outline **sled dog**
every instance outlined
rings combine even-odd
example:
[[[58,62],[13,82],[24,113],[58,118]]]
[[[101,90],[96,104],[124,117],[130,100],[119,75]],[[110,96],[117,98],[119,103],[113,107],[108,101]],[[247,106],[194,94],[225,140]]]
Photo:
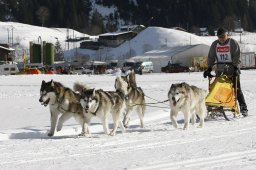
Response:
[[[140,119],[140,123],[142,128],[144,127],[144,122],[145,104],[145,99],[143,90],[139,87],[137,87],[135,73],[132,69],[132,71],[128,73],[129,74],[125,76],[121,76],[121,79],[125,81],[127,84],[126,106],[126,112],[124,116],[123,122],[125,127],[127,128],[129,125],[130,117],[133,109],[137,109],[136,110]],[[115,82],[115,88],[117,88],[118,81],[120,81],[121,80],[117,78]]]
[[[49,105],[49,107],[51,115],[51,127],[48,136],[53,136],[54,134],[58,116],[61,112],[61,115],[58,121],[57,127],[57,131],[61,130],[64,122],[73,117],[81,124],[82,128],[82,133],[79,135],[83,135],[88,129],[89,128],[85,129],[85,120],[83,114],[83,110],[81,105],[79,101],[80,97],[80,95],[76,93],[72,90],[69,88],[65,87],[60,83],[52,80],[48,82],[46,82],[43,80],[41,85],[39,102],[43,105],[45,106]],[[83,88],[87,88],[86,85],[78,84],[75,86],[83,86]]]
[[[207,91],[194,86],[191,86],[186,83],[182,82],[184,83],[172,84],[168,93],[168,97],[170,102],[170,109],[171,107],[170,115],[171,121],[174,127],[177,128],[177,122],[176,118],[179,111],[183,112],[184,116],[184,130],[189,128],[190,115],[192,117],[191,123],[194,125],[196,121],[196,115],[198,115],[200,119],[200,123],[198,127],[203,127],[205,115],[207,112],[205,104],[205,98],[207,94]]]
[[[114,136],[116,133],[118,126],[119,125],[123,133],[125,132],[125,127],[124,129],[123,123],[121,119],[122,114],[125,112],[126,105],[125,102],[126,87],[121,84],[120,84],[118,89],[115,91],[104,91],[101,89],[97,90],[93,89],[87,89],[80,91],[81,95],[80,102],[84,110],[84,115],[88,121],[89,122],[92,117],[96,116],[101,119],[103,127],[104,133],[108,135]],[[112,114],[113,122],[113,129],[110,133],[109,129],[108,118],[110,113]]]

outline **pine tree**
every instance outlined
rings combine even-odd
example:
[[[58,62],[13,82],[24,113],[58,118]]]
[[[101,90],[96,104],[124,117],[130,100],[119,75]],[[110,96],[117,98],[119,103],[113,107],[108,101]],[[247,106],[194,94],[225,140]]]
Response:
[[[64,52],[58,39],[57,38],[57,42],[55,44],[55,61],[64,61]]]

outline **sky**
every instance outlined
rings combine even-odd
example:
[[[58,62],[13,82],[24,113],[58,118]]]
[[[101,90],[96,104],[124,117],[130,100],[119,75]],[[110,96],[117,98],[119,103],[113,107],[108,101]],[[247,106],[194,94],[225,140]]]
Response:
[[[54,137],[48,137],[47,133],[50,128],[50,115],[49,108],[42,106],[39,102],[40,88],[42,80],[48,81],[52,79],[62,83],[67,87],[72,88],[73,84],[78,81],[88,84],[92,88],[107,90],[114,90],[115,75],[20,75],[0,76],[0,121],[0,152],[0,169],[7,170],[17,169],[26,170],[35,169],[39,170],[50,169],[86,169],[95,170],[102,169],[106,170],[121,169],[211,169],[220,169],[224,170],[239,169],[252,170],[256,168],[256,116],[255,112],[256,94],[254,86],[256,83],[255,70],[242,70],[241,79],[241,84],[248,107],[249,118],[238,118],[227,121],[220,117],[215,120],[205,120],[205,128],[197,128],[198,123],[187,130],[182,130],[184,120],[182,112],[178,116],[178,130],[173,127],[170,120],[170,109],[168,103],[147,106],[145,114],[145,127],[140,129],[138,115],[132,112],[130,127],[122,134],[120,128],[114,137],[105,135],[99,118],[93,118],[90,126],[91,138],[77,136],[81,131],[80,125],[72,118],[66,122],[60,132],[56,132]],[[208,80],[203,78],[202,72],[192,72],[190,73],[157,73],[136,75],[137,84],[142,88],[146,96],[146,103],[166,100],[171,84],[184,82],[208,90]],[[165,42],[164,37],[168,38],[168,44],[173,45],[169,38],[175,38],[175,44],[185,43],[185,36],[189,42],[187,33],[164,28],[150,27],[136,37],[137,45],[132,46],[139,54],[144,42],[158,48]],[[65,30],[59,29],[35,27],[22,24],[0,22],[0,38],[3,42],[7,33],[6,29],[8,24],[12,24],[16,30],[25,30],[18,34],[25,49],[28,40],[37,40],[37,36],[54,41],[57,35],[60,40],[65,38]],[[254,34],[246,33],[242,38],[242,42],[246,43],[248,48],[254,47],[256,43]],[[203,42],[212,42],[216,37],[198,37],[191,34],[191,37]],[[121,46],[117,53],[126,47]],[[239,39],[239,35],[233,37]],[[112,123],[110,116],[110,128]],[[169,33],[164,36],[164,32]]]

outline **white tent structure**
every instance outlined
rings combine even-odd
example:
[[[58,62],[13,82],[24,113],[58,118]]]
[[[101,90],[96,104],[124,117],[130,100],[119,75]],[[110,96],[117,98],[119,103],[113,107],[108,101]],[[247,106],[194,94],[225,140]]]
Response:
[[[172,63],[178,63],[184,66],[188,66],[188,67],[192,66],[192,59],[195,57],[207,57],[209,52],[210,46],[203,44],[199,44],[195,45],[177,46],[175,47],[163,48],[156,50],[149,51],[143,54],[144,55],[137,56],[130,58],[136,61],[152,61],[154,66],[154,72],[161,72],[161,67],[163,67],[167,65],[169,61]]]

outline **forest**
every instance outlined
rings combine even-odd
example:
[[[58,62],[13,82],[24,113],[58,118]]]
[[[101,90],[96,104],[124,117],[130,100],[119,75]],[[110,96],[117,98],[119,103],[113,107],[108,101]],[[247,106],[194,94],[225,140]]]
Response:
[[[196,33],[201,28],[208,28],[211,34],[217,27],[222,26],[229,30],[233,30],[238,27],[242,27],[244,30],[251,31],[256,31],[256,0],[173,0],[0,0],[0,21],[8,21],[19,22],[34,25],[49,27],[54,27],[71,28],[84,33],[95,35],[102,33],[115,31],[122,25],[135,24],[149,26],[156,26],[168,28],[175,27],[181,27],[189,32]],[[101,5],[107,7],[116,7],[115,11],[107,16],[103,16],[100,11],[94,8],[94,4]]]

